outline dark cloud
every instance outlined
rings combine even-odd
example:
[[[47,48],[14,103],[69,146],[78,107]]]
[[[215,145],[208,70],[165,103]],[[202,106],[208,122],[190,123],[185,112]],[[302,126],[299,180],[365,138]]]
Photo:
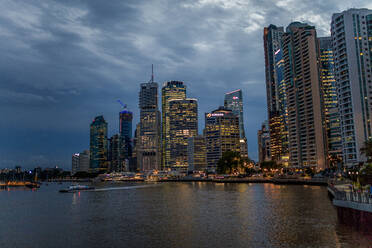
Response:
[[[151,1],[89,0],[72,1],[2,0],[0,14],[0,108],[3,118],[0,124],[0,167],[11,166],[17,163],[27,166],[59,164],[69,169],[71,154],[89,147],[89,124],[95,115],[103,114],[109,123],[110,134],[117,132],[120,106],[115,101],[120,98],[135,114],[134,126],[138,120],[138,93],[139,83],[149,81],[151,64],[155,64],[155,79],[160,83],[170,80],[181,80],[186,83],[188,95],[199,99],[200,131],[204,124],[203,113],[214,109],[223,104],[224,93],[239,88],[244,92],[245,126],[249,142],[250,157],[257,158],[256,132],[266,117],[266,109],[262,28],[271,23],[287,26],[293,20],[305,21],[316,26],[321,36],[328,35],[331,14],[352,7],[372,7],[370,1],[343,1],[253,0],[249,1],[229,0],[170,1],[166,0]]]

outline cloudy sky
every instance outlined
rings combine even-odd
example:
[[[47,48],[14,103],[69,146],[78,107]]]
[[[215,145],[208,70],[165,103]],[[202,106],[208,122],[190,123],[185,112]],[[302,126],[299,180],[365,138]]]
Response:
[[[17,164],[27,167],[57,165],[70,169],[72,153],[89,148],[89,124],[96,115],[103,114],[109,125],[109,135],[118,132],[118,113],[121,107],[115,100],[120,99],[135,113],[134,126],[138,121],[138,98],[139,84],[149,80],[153,63],[155,70],[155,80],[161,84],[165,81],[174,80],[184,81],[187,86],[187,95],[199,99],[199,126],[201,131],[204,124],[203,113],[214,109],[223,104],[224,93],[239,88],[243,89],[245,126],[248,137],[250,158],[257,159],[257,142],[256,133],[262,121],[267,118],[265,92],[264,63],[262,39],[263,27],[271,23],[286,27],[291,21],[303,21],[316,26],[319,36],[329,35],[329,26],[332,13],[339,12],[352,7],[372,7],[371,0],[348,1],[344,0],[215,0],[181,1],[163,0],[153,1],[143,0],[66,0],[62,1],[44,0],[0,0],[0,167],[12,167]]]

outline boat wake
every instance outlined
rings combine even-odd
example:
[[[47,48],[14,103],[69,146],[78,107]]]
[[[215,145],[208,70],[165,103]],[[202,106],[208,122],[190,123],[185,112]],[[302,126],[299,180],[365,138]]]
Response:
[[[134,186],[130,186],[114,187],[97,188],[96,189],[88,190],[86,191],[92,191],[96,192],[105,191],[122,190],[128,190],[142,188],[156,187],[161,185],[159,184],[154,184],[152,185],[146,185]]]

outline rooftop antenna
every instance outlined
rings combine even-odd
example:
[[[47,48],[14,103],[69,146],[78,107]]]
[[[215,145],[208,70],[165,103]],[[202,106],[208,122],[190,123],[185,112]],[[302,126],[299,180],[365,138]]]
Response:
[[[154,78],[153,67],[153,63],[152,65],[152,77],[151,78],[152,82],[154,82]]]
[[[148,82],[151,83],[149,82],[153,83],[154,81],[154,76],[153,69],[153,65],[152,63],[152,69],[151,80]]]

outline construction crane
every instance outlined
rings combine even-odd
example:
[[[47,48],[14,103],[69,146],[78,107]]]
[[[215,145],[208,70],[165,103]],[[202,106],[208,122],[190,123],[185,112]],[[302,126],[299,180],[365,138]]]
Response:
[[[127,105],[122,103],[122,102],[120,99],[116,101],[120,103],[119,104],[124,108],[122,109],[127,109]]]

